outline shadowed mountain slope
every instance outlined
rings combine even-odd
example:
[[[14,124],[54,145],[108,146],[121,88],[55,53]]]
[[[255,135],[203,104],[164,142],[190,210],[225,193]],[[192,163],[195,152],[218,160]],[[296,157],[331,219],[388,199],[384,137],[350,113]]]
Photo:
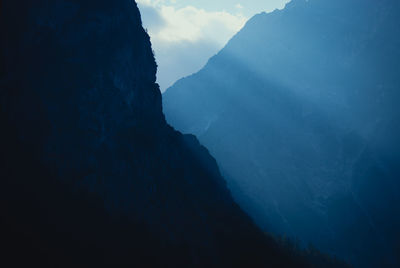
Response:
[[[400,128],[398,104],[400,100],[400,51],[400,3],[393,0],[370,1],[352,0],[292,0],[284,10],[256,15],[246,25],[200,72],[179,81],[164,93],[164,110],[168,122],[182,132],[195,134],[216,158],[235,198],[262,228],[277,234],[298,238],[305,244],[311,242],[319,248],[350,261],[359,267],[398,267],[400,247],[400,197],[399,168]]]
[[[30,266],[51,267],[250,267],[308,267],[301,258],[292,256],[279,248],[276,243],[261,232],[233,201],[215,161],[193,136],[180,134],[167,125],[161,110],[161,95],[155,82],[156,66],[148,36],[142,28],[140,15],[135,2],[130,0],[104,1],[53,0],[1,1],[0,18],[1,35],[0,96],[1,142],[0,163],[0,192],[2,261],[16,267]]]

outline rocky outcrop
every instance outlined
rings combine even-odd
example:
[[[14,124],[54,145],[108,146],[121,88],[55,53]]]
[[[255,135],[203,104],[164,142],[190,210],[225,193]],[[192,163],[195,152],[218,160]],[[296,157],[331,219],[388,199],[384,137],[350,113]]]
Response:
[[[9,261],[19,267],[27,264],[54,267],[129,267],[229,267],[302,266],[303,262],[291,258],[277,247],[275,243],[261,232],[233,201],[215,161],[193,136],[184,136],[167,125],[162,112],[160,91],[155,81],[156,65],[148,36],[142,27],[139,12],[135,3],[129,0],[110,1],[38,0],[34,1],[2,1],[0,10],[1,42],[0,97],[1,109],[0,198],[3,252]]]

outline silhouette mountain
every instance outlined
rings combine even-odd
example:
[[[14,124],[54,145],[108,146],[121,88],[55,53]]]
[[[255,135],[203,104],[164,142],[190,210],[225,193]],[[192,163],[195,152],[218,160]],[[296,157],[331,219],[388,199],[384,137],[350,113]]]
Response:
[[[161,96],[156,80],[156,65],[148,36],[142,27],[139,11],[134,1],[23,0],[19,1],[1,1],[0,15],[1,53],[0,77],[1,129],[0,172],[1,180],[0,191],[2,263],[4,267],[38,266],[43,267],[250,267],[309,267],[304,258],[286,251],[254,225],[252,221],[234,202],[217,167],[216,162],[194,136],[181,134],[168,126],[162,113]]]
[[[392,0],[293,0],[282,10],[255,15],[235,37],[196,74],[179,80],[164,95],[164,110],[168,123],[185,133],[194,133],[216,158],[236,201],[249,213],[261,228],[270,232],[300,239],[303,244],[312,243],[322,250],[339,256],[359,267],[398,267],[400,252],[400,182],[400,121],[398,104],[400,100],[400,56],[398,47],[400,43],[400,2]]]

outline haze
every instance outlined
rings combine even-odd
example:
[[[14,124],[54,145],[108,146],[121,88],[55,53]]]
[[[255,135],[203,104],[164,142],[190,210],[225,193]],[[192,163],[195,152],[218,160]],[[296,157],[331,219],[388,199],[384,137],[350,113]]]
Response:
[[[198,71],[204,66],[208,59],[219,51],[228,42],[231,37],[241,29],[249,18],[258,13],[265,12],[270,12],[276,9],[282,9],[289,0],[270,0],[266,1],[258,0],[245,1],[241,0],[226,0],[216,1],[206,0],[202,1],[186,0],[138,0],[138,4],[141,11],[144,26],[148,31],[150,35],[158,66],[157,80],[163,92],[177,80]]]

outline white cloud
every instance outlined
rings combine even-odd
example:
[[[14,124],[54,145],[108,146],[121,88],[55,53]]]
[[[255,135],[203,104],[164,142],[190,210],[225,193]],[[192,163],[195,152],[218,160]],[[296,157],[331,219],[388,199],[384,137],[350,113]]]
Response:
[[[139,0],[138,3],[144,8],[148,8],[150,7],[157,11],[161,19],[165,22],[163,27],[157,27],[157,28],[149,26],[149,33],[154,43],[163,42],[168,42],[170,43],[184,41],[196,42],[202,40],[208,40],[211,42],[218,44],[225,44],[233,34],[237,32],[246,23],[246,18],[240,14],[231,14],[225,11],[211,12],[191,6],[186,6],[181,8],[177,8],[172,5],[166,4],[166,1],[160,0]],[[146,21],[144,17],[144,24],[147,25]]]
[[[144,26],[148,30],[159,67],[157,77],[162,90],[172,85],[176,80],[199,70],[211,56],[220,50],[229,40],[232,36],[242,28],[247,20],[247,18],[240,14],[232,14],[226,11],[209,11],[189,5],[178,7],[174,4],[174,0],[137,0],[142,16]]]

